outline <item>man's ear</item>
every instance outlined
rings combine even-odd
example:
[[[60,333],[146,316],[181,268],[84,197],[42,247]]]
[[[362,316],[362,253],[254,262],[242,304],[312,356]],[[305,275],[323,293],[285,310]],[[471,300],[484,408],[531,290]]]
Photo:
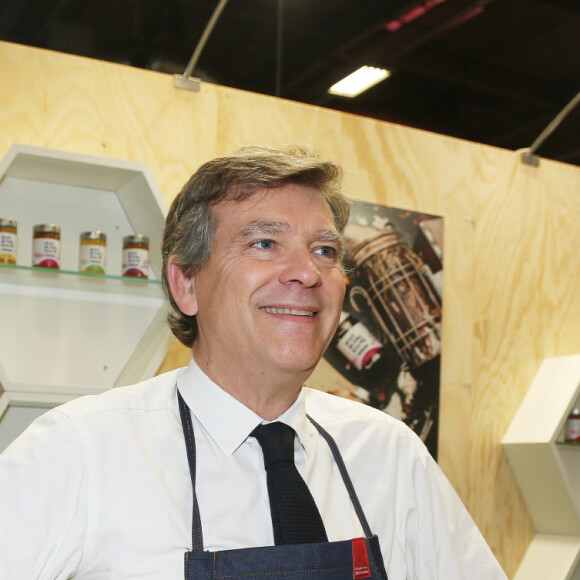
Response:
[[[197,314],[198,310],[197,299],[195,294],[194,281],[194,277],[189,278],[185,276],[180,266],[175,263],[174,256],[171,256],[168,261],[167,272],[167,278],[172,297],[179,308],[184,314],[192,316]]]

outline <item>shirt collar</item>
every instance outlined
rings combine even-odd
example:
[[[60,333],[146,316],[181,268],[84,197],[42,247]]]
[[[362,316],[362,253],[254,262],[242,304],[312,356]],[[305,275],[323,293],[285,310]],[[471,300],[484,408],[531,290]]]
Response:
[[[230,456],[247,438],[256,426],[263,422],[262,418],[229,394],[216,384],[206,375],[192,358],[190,364],[178,378],[177,383],[180,393],[196,418],[226,456]],[[299,442],[304,448],[307,455],[309,455],[314,426],[306,419],[305,398],[302,390],[292,406],[276,419],[291,426],[297,434]]]

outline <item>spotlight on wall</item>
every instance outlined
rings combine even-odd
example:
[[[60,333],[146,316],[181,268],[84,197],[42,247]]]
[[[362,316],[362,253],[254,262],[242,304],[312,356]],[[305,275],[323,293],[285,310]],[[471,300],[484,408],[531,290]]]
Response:
[[[357,96],[388,77],[390,75],[390,71],[383,69],[367,66],[363,66],[357,70],[333,85],[327,90],[330,94],[353,98]]]

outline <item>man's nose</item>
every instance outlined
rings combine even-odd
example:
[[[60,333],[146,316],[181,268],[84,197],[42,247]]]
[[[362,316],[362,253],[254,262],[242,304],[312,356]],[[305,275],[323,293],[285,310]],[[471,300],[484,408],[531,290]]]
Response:
[[[285,284],[290,283],[299,283],[306,287],[318,287],[322,282],[322,278],[320,270],[314,260],[310,250],[295,250],[286,256],[285,263],[280,273],[280,282]]]

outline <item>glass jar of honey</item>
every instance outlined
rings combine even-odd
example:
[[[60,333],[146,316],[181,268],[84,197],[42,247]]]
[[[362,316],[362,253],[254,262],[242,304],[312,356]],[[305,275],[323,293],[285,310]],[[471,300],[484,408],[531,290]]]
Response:
[[[40,224],[34,226],[33,230],[32,259],[32,266],[40,268],[55,269],[60,269],[60,227],[54,224]]]
[[[145,236],[136,234],[123,237],[122,273],[122,276],[134,278],[148,278],[149,258],[149,239]]]
[[[15,220],[8,218],[0,218],[0,263],[16,265],[17,223]]]
[[[78,268],[80,272],[96,274],[105,274],[106,258],[106,234],[100,231],[89,231],[80,234],[79,259],[79,264]]]

